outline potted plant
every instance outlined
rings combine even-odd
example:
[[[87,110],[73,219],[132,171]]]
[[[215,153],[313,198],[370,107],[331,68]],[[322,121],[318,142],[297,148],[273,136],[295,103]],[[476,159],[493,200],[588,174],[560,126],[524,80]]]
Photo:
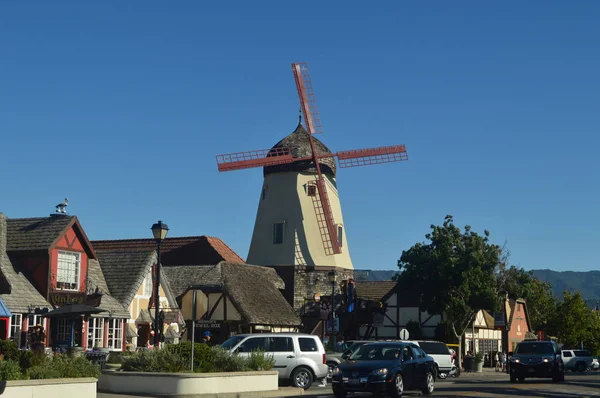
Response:
[[[473,370],[477,372],[483,372],[483,368],[484,356],[482,352],[477,352],[474,357],[474,368]]]

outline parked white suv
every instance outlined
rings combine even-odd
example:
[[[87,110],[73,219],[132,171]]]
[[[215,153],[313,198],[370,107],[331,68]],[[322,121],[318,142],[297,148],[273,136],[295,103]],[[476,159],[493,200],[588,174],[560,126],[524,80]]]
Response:
[[[448,374],[452,368],[452,354],[446,344],[442,342],[436,341],[420,341],[410,341],[413,343],[421,347],[425,353],[433,358],[437,366],[438,370],[438,375],[444,374],[441,378],[445,378]]]
[[[594,360],[592,355],[589,351],[583,350],[562,350],[561,353],[565,369],[573,371],[577,371],[584,372],[589,368],[593,367]]]
[[[249,356],[252,351],[260,350],[273,357],[275,361],[274,369],[278,371],[280,379],[289,379],[294,387],[307,389],[317,380],[325,378],[328,372],[325,350],[321,341],[317,336],[307,334],[291,333],[265,333],[263,334],[254,334],[236,335],[224,342],[221,347],[241,356]]]

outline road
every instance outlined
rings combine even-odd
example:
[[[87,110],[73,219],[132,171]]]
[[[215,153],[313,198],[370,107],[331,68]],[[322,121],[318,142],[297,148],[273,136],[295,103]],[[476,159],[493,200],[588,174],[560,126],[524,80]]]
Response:
[[[569,372],[565,374],[565,383],[552,383],[550,379],[527,379],[524,384],[517,383],[513,384],[509,382],[508,374],[485,371],[481,373],[463,373],[458,379],[437,380],[436,387],[433,397],[469,397],[492,398],[506,397],[517,398],[526,397],[549,398],[561,398],[600,397],[600,372],[573,373]],[[330,387],[321,388],[315,386],[304,392],[306,396],[313,398],[334,398]],[[126,398],[129,396],[98,393],[97,398]],[[422,393],[409,391],[405,393],[405,397],[418,397]],[[348,398],[358,398],[371,396],[367,394],[352,394]]]
[[[564,383],[552,383],[550,379],[526,379],[524,384],[517,383],[511,384],[507,375],[503,373],[485,372],[483,373],[463,373],[458,379],[440,380],[436,383],[436,388],[433,397],[473,397],[490,398],[509,397],[513,398],[526,397],[553,398],[600,397],[600,372],[576,373],[567,372]],[[313,387],[305,393],[313,398],[330,398],[334,397],[329,389]],[[407,391],[404,395],[408,397],[414,397],[421,396],[420,392]],[[349,395],[349,398],[368,397],[368,393],[364,395]]]

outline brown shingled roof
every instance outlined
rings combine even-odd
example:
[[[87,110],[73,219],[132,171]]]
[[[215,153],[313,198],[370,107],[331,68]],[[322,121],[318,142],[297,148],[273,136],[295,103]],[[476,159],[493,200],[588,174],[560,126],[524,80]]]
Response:
[[[369,300],[373,300],[377,301],[380,300],[385,296],[396,286],[397,282],[395,281],[356,281],[356,293],[358,298]]]
[[[166,238],[161,244],[161,262],[164,266],[177,265],[200,264],[208,265],[217,264],[222,261],[241,264],[246,262],[226,244],[220,239],[216,237],[206,236],[192,236],[190,237],[180,237]],[[106,240],[100,240],[92,241],[92,244],[97,251],[126,251],[130,252],[135,251],[141,251],[145,252],[155,250],[156,244],[155,239],[150,238],[146,239]]]

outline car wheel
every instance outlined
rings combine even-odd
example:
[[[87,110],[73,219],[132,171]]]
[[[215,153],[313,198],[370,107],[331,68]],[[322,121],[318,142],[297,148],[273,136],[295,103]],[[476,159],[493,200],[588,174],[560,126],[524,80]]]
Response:
[[[517,378],[516,375],[510,374],[510,381],[511,383],[515,383],[517,382]]]
[[[397,374],[394,379],[392,395],[392,397],[399,398],[403,396],[404,386],[403,382],[403,378],[401,374]]]
[[[520,376],[518,377],[519,383],[524,383],[525,379],[523,376]]]
[[[426,380],[425,385],[422,391],[424,395],[428,395],[432,394],[435,388],[435,379],[432,373],[428,372],[426,376]]]
[[[328,369],[327,378],[330,379],[332,378],[332,373],[336,366],[337,368],[337,363],[333,362],[327,362]]]
[[[292,373],[291,378],[291,384],[295,387],[300,388],[307,389],[314,383],[312,372],[308,368],[304,367],[300,367],[295,369]]]
[[[585,363],[579,362],[581,363],[578,363],[576,367],[577,371],[582,372],[584,372],[586,369],[586,367]]]
[[[333,385],[333,393],[336,398],[346,398],[347,394],[347,392],[341,386]]]

